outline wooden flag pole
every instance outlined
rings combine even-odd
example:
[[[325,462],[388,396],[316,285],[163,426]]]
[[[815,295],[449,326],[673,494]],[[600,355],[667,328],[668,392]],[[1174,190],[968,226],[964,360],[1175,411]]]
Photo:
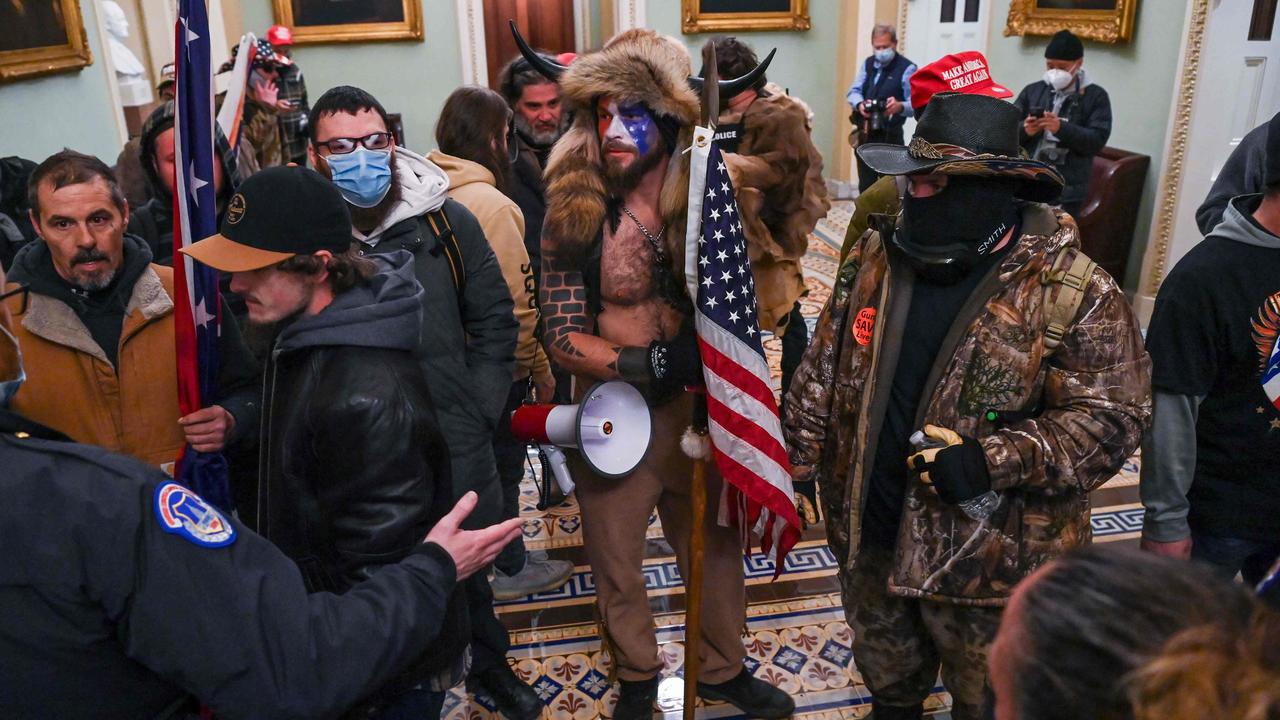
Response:
[[[706,451],[694,458],[692,484],[690,489],[692,518],[689,552],[689,577],[685,578],[686,599],[684,690],[683,719],[691,720],[695,717],[698,678],[700,667],[700,644],[705,544],[704,524],[706,519],[707,503],[706,465],[709,452],[709,440],[707,436],[706,397],[703,392],[695,395],[695,406],[692,430],[703,438],[702,444]],[[719,88],[714,43],[708,40],[702,50],[704,83],[701,101],[701,122],[704,127],[714,128],[719,112]]]

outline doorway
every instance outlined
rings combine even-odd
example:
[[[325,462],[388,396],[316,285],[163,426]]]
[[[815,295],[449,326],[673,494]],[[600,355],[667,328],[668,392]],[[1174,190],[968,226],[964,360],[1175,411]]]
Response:
[[[515,20],[519,30],[532,47],[554,54],[576,51],[577,43],[575,28],[575,0],[484,0],[483,9],[488,85],[496,90],[498,75],[504,65],[519,53],[508,26],[508,20]]]

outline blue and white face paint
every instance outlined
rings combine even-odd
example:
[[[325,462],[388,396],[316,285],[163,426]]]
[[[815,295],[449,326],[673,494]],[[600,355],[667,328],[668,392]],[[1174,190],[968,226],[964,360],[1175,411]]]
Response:
[[[605,96],[598,101],[597,110],[598,129],[606,152],[631,150],[640,156],[645,156],[658,143],[660,135],[656,121],[650,109],[642,104],[620,104]]]

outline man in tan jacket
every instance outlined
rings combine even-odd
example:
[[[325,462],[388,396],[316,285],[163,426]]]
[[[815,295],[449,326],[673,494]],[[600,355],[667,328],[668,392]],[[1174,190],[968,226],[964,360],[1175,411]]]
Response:
[[[43,241],[26,245],[15,257],[8,286],[25,285],[30,289],[29,303],[20,295],[8,300],[29,377],[13,398],[12,409],[79,442],[97,445],[170,470],[185,442],[202,452],[220,452],[230,440],[256,437],[259,411],[255,388],[257,369],[233,322],[223,322],[220,344],[220,394],[212,405],[180,418],[177,393],[172,269],[150,263],[151,253],[143,241],[125,233],[129,208],[110,169],[98,159],[66,149],[45,160],[33,172],[29,182],[32,223]]]

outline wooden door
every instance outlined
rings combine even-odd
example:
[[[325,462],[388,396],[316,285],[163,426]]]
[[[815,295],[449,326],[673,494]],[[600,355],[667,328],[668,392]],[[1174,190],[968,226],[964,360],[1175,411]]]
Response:
[[[574,14],[573,0],[484,0],[485,38],[489,86],[497,90],[497,77],[502,67],[519,53],[508,26],[508,20],[515,20],[522,34],[532,47],[555,54],[575,50]]]

